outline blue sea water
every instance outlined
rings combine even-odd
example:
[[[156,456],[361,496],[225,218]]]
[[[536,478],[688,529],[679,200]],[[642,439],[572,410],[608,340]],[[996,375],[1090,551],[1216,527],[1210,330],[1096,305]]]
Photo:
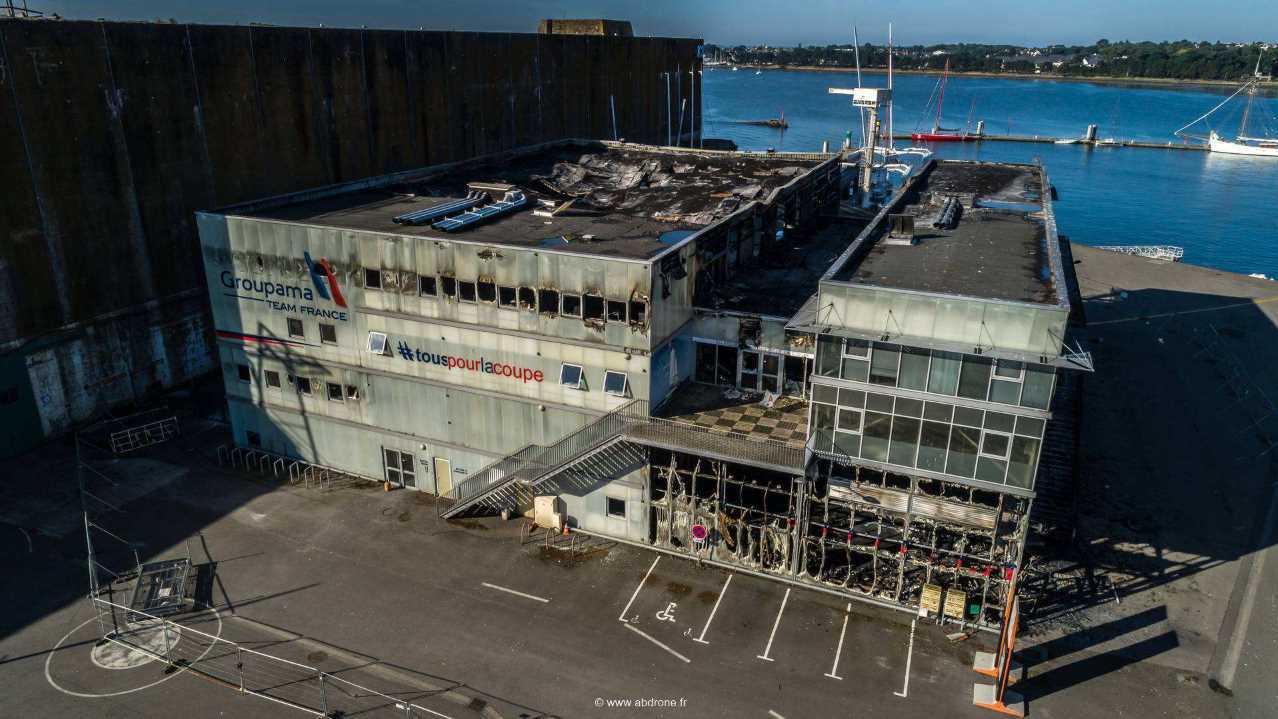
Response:
[[[943,143],[932,147],[938,157],[1017,162],[1042,162],[1059,193],[1056,211],[1061,232],[1082,244],[1164,244],[1184,247],[1186,262],[1232,271],[1278,277],[1278,159],[1242,157],[1191,151],[1043,144],[987,142],[983,143]],[[1079,137],[1090,122],[1100,125],[1099,137],[1179,143],[1173,132],[1223,100],[1233,88],[1153,87],[1026,79],[951,77],[946,88],[943,125],[956,128],[985,119],[987,133]],[[703,75],[704,136],[729,138],[746,150],[818,151],[826,139],[836,149],[850,130],[856,139],[857,118],[846,96],[828,95],[827,87],[855,87],[855,74],[840,72],[765,71],[713,69]],[[937,82],[933,76],[908,75],[895,78],[895,126],[898,133],[930,128],[933,118],[923,113]],[[1278,100],[1262,97],[1253,106],[1250,129],[1278,128]],[[1237,128],[1243,103],[1234,101],[1212,122],[1230,136]],[[783,111],[791,128],[785,131],[740,123],[779,116]],[[866,74],[865,85],[884,86],[885,76]]]

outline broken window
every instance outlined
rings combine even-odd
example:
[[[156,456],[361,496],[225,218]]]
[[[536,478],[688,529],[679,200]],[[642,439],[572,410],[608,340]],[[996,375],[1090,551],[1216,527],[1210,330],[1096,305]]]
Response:
[[[310,396],[312,394],[311,383],[309,378],[299,376],[294,379],[295,389],[301,394]]]
[[[420,296],[436,296],[438,291],[437,282],[437,278],[433,276],[423,276],[418,277],[418,292]]]
[[[265,383],[268,388],[273,389],[281,389],[281,379],[278,371],[270,370],[266,370],[264,374],[265,376]]]
[[[459,297],[460,301],[464,302],[475,303],[477,296],[476,287],[476,283],[472,281],[462,281],[458,283],[459,291]]]
[[[607,300],[607,320],[610,322],[625,322],[626,318],[626,302],[611,300]]]
[[[534,289],[530,287],[520,287],[518,290],[518,304],[521,309],[530,310],[536,310],[536,293]]]
[[[364,268],[364,285],[366,289],[382,289],[382,282],[381,271],[377,269]]]
[[[629,304],[629,319],[631,324],[642,326],[646,324],[647,303],[642,301],[632,300]]]
[[[416,273],[411,272],[402,272],[398,274],[399,289],[401,293],[408,294],[412,293],[418,286]]]
[[[344,394],[343,385],[336,383],[328,382],[326,384],[327,396],[330,401],[342,402],[344,399]]]
[[[606,512],[608,517],[622,519],[626,519],[626,503],[624,499],[611,497],[606,497]]]
[[[583,368],[579,365],[564,363],[561,368],[561,385],[574,389],[583,389]]]
[[[345,390],[346,398],[349,400],[358,400],[360,396],[358,387],[354,385],[346,385]]]
[[[250,367],[246,364],[237,364],[237,373],[239,381],[247,383],[251,381],[251,372]]]
[[[588,321],[591,320],[603,321],[605,314],[605,300],[600,296],[587,294],[583,296],[583,318]]]
[[[559,304],[559,293],[553,289],[543,288],[538,291],[538,300],[540,311],[544,314],[554,315],[558,312]]]
[[[319,326],[319,330],[321,342],[329,344],[337,344],[337,337],[335,325],[321,323]]]
[[[481,280],[477,284],[477,289],[478,299],[482,302],[486,302],[490,303],[495,302],[497,298],[496,293],[497,292],[495,283],[490,280]]]
[[[582,313],[581,298],[579,295],[562,294],[562,305],[561,314],[570,317],[581,317]]]
[[[517,292],[514,287],[498,286],[498,302],[499,306],[513,308],[517,306]]]
[[[442,295],[446,298],[455,299],[457,294],[457,280],[453,277],[446,276],[441,278],[441,283]]]
[[[301,338],[305,337],[304,326],[300,319],[289,317],[291,318],[287,318],[287,329],[289,337]]]

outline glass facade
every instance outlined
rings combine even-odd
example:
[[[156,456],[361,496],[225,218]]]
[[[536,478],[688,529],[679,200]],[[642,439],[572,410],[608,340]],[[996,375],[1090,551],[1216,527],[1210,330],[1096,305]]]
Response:
[[[809,433],[816,451],[1032,490],[1045,424],[1043,419],[996,410],[960,406],[944,401],[945,396],[1045,410],[1052,395],[1055,371],[1049,366],[825,336],[818,337],[816,377],[813,386]],[[937,395],[937,401],[897,396],[891,393],[821,384],[819,376],[846,379],[884,387],[923,391]]]
[[[896,345],[821,334],[818,339],[816,374],[878,385],[1044,410],[1050,406],[1056,371],[1051,366]]]

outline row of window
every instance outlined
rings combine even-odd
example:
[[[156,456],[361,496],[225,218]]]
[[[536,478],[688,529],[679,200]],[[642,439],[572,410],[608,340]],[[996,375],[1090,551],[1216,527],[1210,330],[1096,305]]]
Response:
[[[563,362],[561,366],[560,382],[563,386],[583,391],[589,391],[583,366]],[[604,374],[604,392],[607,394],[622,397],[628,396],[628,377],[626,373],[610,370],[606,370]]]
[[[411,293],[415,290],[418,295],[466,303],[487,303],[510,309],[520,309],[547,315],[579,318],[589,321],[627,323],[643,326],[647,320],[648,303],[637,300],[623,301],[592,294],[571,294],[548,288],[501,286],[490,280],[462,280],[449,276],[432,276],[365,268],[364,273],[364,289]]]
[[[290,338],[306,338],[305,325],[301,319],[292,317],[286,318],[287,326],[287,333]],[[337,340],[336,325],[324,323],[318,323],[320,341],[325,344],[337,344]]]
[[[879,385],[1046,410],[1050,403],[1055,377],[1054,369],[1045,365],[991,358],[823,335],[818,340],[816,374]]]
[[[1041,419],[952,405],[814,384],[810,431],[816,450],[841,455],[1025,488],[1032,488],[1045,422]]]
[[[264,388],[273,391],[282,391],[283,387],[282,379],[286,379],[288,386],[300,395],[312,396],[321,384],[328,399],[335,402],[356,401],[360,399],[359,387],[352,385],[345,385],[333,382],[316,380],[306,377],[289,374],[283,375],[275,370],[262,370],[261,375]],[[255,370],[248,365],[242,363],[235,365],[237,379],[242,383],[250,384],[254,381]]]

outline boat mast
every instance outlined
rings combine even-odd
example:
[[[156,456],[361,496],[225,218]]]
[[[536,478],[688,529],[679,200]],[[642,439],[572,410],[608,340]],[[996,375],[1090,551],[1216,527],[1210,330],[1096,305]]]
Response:
[[[888,34],[888,79],[887,88],[889,91],[889,98],[893,87],[893,53],[892,30],[892,23],[889,23]],[[888,117],[887,130],[887,148],[894,151],[894,137],[893,104],[890,98],[887,110]]]
[[[1263,56],[1263,49],[1258,58],[1252,77],[1248,82],[1248,100],[1241,121],[1238,136],[1240,138],[1246,137],[1246,127],[1256,93],[1259,79],[1261,76],[1259,70],[1261,60]]]
[[[859,40],[855,23],[853,28],[854,44],[854,55],[857,77],[857,88],[862,88],[862,77],[861,68],[859,60]],[[860,129],[861,137],[859,138],[860,144],[864,145],[867,129],[865,111],[864,107],[858,107],[861,120]]]
[[[938,100],[936,117],[934,125],[934,132],[938,132],[940,127],[944,95],[948,78],[948,71],[950,64],[950,60],[947,56]]]

